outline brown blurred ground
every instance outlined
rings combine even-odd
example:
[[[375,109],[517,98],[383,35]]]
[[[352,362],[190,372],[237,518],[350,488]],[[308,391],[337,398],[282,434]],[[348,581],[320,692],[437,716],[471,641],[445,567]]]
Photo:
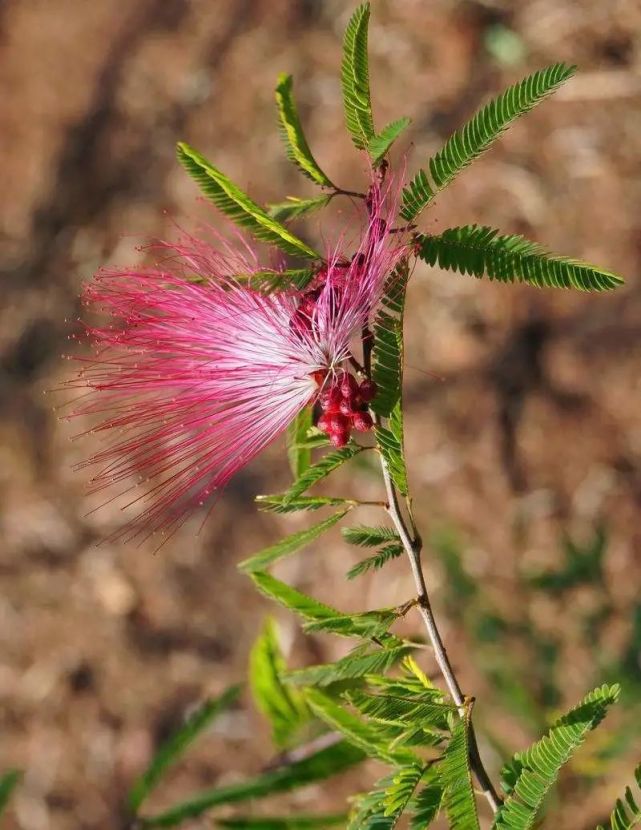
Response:
[[[58,423],[42,391],[60,385],[69,367],[59,359],[78,311],[78,288],[99,264],[134,262],[139,237],[172,232],[165,210],[182,221],[197,212],[195,188],[174,162],[174,142],[181,137],[196,145],[260,201],[312,193],[282,156],[271,91],[278,71],[292,71],[310,142],[325,168],[346,188],[361,181],[362,166],[344,134],[337,76],[341,34],[351,6],[332,0],[132,0],[6,0],[0,6],[0,122],[2,311],[0,341],[0,771],[11,765],[27,770],[6,826],[30,830],[121,827],[123,794],[158,742],[201,697],[239,679],[266,607],[234,567],[242,557],[302,522],[256,514],[251,497],[286,483],[282,453],[274,450],[234,481],[200,536],[194,520],[154,557],[149,549],[94,545],[120,518],[106,509],[88,516],[82,477],[69,469],[88,449],[68,440],[77,427]],[[556,678],[562,704],[574,702],[599,677],[572,623],[572,607],[596,602],[589,592],[572,595],[570,604],[545,597],[530,605],[521,585],[524,569],[555,564],[560,530],[587,534],[601,520],[610,528],[605,580],[618,608],[599,637],[605,663],[628,642],[641,579],[639,532],[641,424],[638,414],[641,299],[637,277],[641,252],[641,8],[636,0],[537,0],[519,3],[375,0],[370,44],[377,124],[407,113],[413,117],[411,170],[492,92],[540,65],[561,59],[580,64],[581,73],[565,90],[515,126],[497,148],[459,179],[424,221],[429,228],[479,221],[529,235],[563,253],[587,258],[628,276],[626,289],[607,297],[511,289],[418,268],[411,289],[407,385],[411,475],[422,527],[437,518],[459,526],[470,543],[462,564],[506,619],[524,619],[559,639],[563,667]],[[158,803],[261,767],[270,757],[267,731],[245,700],[172,776]],[[345,609],[400,604],[413,592],[404,562],[356,587],[342,578],[358,553],[346,550],[337,537],[282,568],[281,576]],[[496,709],[492,688],[469,659],[472,645],[454,615],[445,632],[466,689],[478,695],[477,717],[509,751],[533,737],[521,721]],[[636,741],[603,782],[581,789],[577,813],[564,808],[556,830],[591,827],[622,787],[641,748]],[[335,641],[303,642],[291,618],[281,618],[296,663],[335,657]],[[335,806],[347,788],[333,785],[307,790],[282,804],[308,807]],[[428,567],[438,603],[446,590],[442,568],[430,558]],[[364,469],[353,483],[363,495],[377,493],[376,480]],[[516,51],[501,51],[503,27],[517,34]],[[318,239],[319,222],[310,221],[305,232]],[[494,771],[500,760],[486,744]]]

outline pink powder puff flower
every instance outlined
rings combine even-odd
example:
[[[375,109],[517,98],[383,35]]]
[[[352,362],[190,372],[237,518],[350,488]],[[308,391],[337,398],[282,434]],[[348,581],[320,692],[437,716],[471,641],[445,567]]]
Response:
[[[106,325],[86,328],[95,348],[95,356],[78,358],[84,365],[69,386],[88,390],[70,416],[100,416],[92,432],[107,438],[106,445],[79,466],[97,468],[91,480],[91,493],[116,485],[115,499],[124,498],[123,510],[136,509],[138,514],[113,536],[128,539],[175,530],[197,506],[210,501],[238,471],[283,432],[300,411],[323,394],[345,387],[342,411],[325,405],[325,429],[335,447],[346,443],[351,428],[366,429],[372,425],[365,406],[375,391],[367,380],[362,395],[345,380],[344,362],[350,357],[350,341],[360,333],[380,297],[385,278],[404,251],[391,246],[379,209],[374,210],[359,250],[349,264],[335,256],[320,268],[314,282],[306,292],[288,289],[268,294],[252,286],[251,274],[259,270],[251,254],[239,255],[223,242],[217,248],[188,235],[174,243],[157,243],[154,247],[167,254],[159,268],[104,269],[85,287],[84,304],[108,315]]]

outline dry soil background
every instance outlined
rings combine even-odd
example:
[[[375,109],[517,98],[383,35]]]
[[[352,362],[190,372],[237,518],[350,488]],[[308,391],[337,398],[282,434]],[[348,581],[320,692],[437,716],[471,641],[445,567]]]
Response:
[[[2,273],[0,339],[0,770],[14,765],[26,771],[5,826],[25,830],[122,829],[124,793],[157,744],[198,700],[243,677],[249,648],[267,608],[234,567],[241,558],[302,522],[255,513],[252,496],[285,484],[289,473],[277,448],[235,480],[199,536],[195,519],[154,556],[151,547],[94,546],[120,519],[107,509],[89,515],[81,476],[70,469],[89,449],[68,439],[78,428],[58,421],[44,392],[61,384],[70,366],[61,359],[76,318],[80,285],[100,264],[136,262],[135,243],[147,235],[172,234],[172,216],[185,223],[200,211],[194,186],[174,162],[174,142],[181,137],[198,147],[259,201],[312,193],[284,158],[276,129],[272,90],[278,71],[292,71],[309,138],[323,165],[346,187],[363,184],[363,166],[344,134],[338,78],[341,33],[352,6],[333,0],[4,0],[0,5],[0,269]],[[426,527],[436,520],[454,524],[467,540],[462,566],[507,620],[519,618],[555,635],[562,659],[556,680],[562,705],[573,703],[598,676],[573,624],[572,609],[596,602],[589,590],[530,601],[522,586],[522,569],[554,565],[561,530],[588,535],[600,521],[609,527],[604,583],[618,605],[598,639],[605,662],[629,641],[640,583],[641,425],[639,410],[641,206],[641,7],[636,0],[534,0],[530,1],[374,0],[371,57],[377,122],[411,114],[411,170],[490,94],[534,68],[559,59],[579,64],[582,72],[561,93],[517,124],[497,147],[458,180],[423,221],[427,229],[479,221],[532,236],[560,252],[593,260],[627,276],[626,288],[608,297],[499,287],[421,267],[415,273],[409,306],[408,441],[419,521]],[[268,732],[245,698],[172,776],[157,805],[214,782],[229,782],[269,762]],[[404,562],[393,563],[386,578],[373,576],[356,589],[342,577],[358,554],[344,548],[338,535],[281,569],[282,577],[347,609],[402,603],[413,591]],[[491,686],[469,657],[474,645],[463,630],[450,592],[444,627],[466,689],[478,695],[477,716],[512,751],[533,736],[522,721],[497,709]],[[640,748],[637,741],[600,784],[569,787],[575,812],[562,808],[557,830],[592,827],[624,784]],[[281,616],[283,636],[297,664],[336,656],[335,641],[303,641],[291,618]],[[331,784],[282,800],[285,806],[337,806],[350,787]],[[439,606],[447,592],[445,570],[428,552],[428,568]],[[353,484],[363,494],[378,493],[376,480],[363,468]],[[319,223],[311,220],[300,232],[319,241]],[[494,773],[500,760],[485,740]]]

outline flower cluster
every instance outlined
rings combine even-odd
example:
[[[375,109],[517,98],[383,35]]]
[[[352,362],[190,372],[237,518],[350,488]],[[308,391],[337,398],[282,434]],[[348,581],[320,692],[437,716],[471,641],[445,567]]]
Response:
[[[303,408],[318,401],[322,410],[318,425],[335,447],[348,442],[351,429],[366,430],[373,424],[367,408],[376,388],[366,377],[359,382],[347,369],[353,359],[350,349],[380,300],[385,278],[403,252],[400,244],[392,245],[383,213],[384,196],[378,189],[371,200],[368,221],[359,246],[350,258],[334,254],[318,265],[312,282],[303,291],[284,285],[279,291],[264,292],[251,276],[263,272],[252,253],[239,253],[220,241],[216,247],[186,234],[176,243],[156,243],[164,258],[155,268],[101,270],[84,290],[84,303],[107,316],[106,325],[86,327],[95,347],[95,356],[79,358],[84,365],[71,385],[89,392],[77,405],[72,415],[100,416],[92,432],[106,436],[107,444],[82,464],[95,470],[91,483],[93,491],[117,484],[125,508],[136,513],[120,532],[127,538],[176,529],[195,506],[209,502],[238,470],[280,435]]]

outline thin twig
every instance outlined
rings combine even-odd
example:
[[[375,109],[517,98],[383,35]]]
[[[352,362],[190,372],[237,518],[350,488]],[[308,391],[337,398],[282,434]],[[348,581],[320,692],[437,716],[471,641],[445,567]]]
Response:
[[[466,698],[461,689],[450,662],[431,607],[421,561],[421,541],[417,532],[411,533],[407,526],[400,509],[397,493],[385,460],[381,454],[381,466],[389,503],[388,512],[398,533],[409,560],[417,591],[417,606],[422,618],[439,667],[451,696],[463,717],[465,711]],[[482,762],[473,726],[470,722],[469,736],[470,764],[483,793],[495,814],[498,810],[502,802]],[[375,420],[380,424],[380,418]]]

